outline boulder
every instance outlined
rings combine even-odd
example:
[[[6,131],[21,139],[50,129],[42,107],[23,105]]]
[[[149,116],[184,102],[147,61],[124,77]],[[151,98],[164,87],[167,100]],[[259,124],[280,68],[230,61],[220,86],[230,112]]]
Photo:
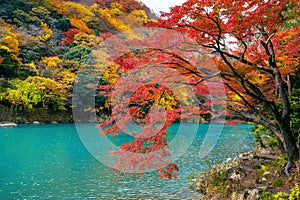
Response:
[[[233,192],[231,196],[231,200],[244,200],[245,193],[243,192]]]
[[[0,127],[12,127],[17,126],[17,124],[12,122],[8,122],[6,123],[0,123]]]
[[[249,190],[248,193],[249,194],[246,200],[258,200],[259,198],[259,190],[257,189],[252,189],[254,190]]]

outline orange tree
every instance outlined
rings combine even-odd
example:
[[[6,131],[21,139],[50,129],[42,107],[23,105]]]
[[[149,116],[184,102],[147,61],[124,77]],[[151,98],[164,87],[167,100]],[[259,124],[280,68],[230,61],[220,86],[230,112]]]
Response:
[[[284,153],[288,155],[288,161],[285,170],[288,175],[292,163],[299,159],[299,152],[296,143],[297,136],[291,134],[290,116],[291,112],[289,94],[291,90],[290,77],[294,75],[295,71],[299,70],[299,50],[300,42],[299,33],[300,27],[295,23],[291,23],[299,18],[299,1],[253,0],[240,1],[230,0],[188,0],[180,6],[173,7],[169,13],[163,13],[157,23],[149,23],[150,26],[172,29],[189,34],[205,51],[214,55],[214,59],[220,70],[220,75],[225,82],[226,86],[229,91],[227,96],[228,108],[231,112],[227,116],[228,118],[261,124],[272,131],[276,135]]]

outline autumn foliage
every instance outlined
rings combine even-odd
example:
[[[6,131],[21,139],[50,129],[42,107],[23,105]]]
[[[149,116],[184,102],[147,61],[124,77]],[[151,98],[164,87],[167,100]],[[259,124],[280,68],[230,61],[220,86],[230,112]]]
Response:
[[[102,124],[103,134],[112,133],[116,135],[121,132],[135,136],[135,141],[122,145],[119,151],[113,153],[118,156],[117,169],[131,172],[137,169],[142,171],[147,168],[156,168],[160,173],[162,177],[169,178],[176,177],[176,165],[167,162],[163,163],[151,153],[157,150],[165,152],[159,158],[171,156],[167,150],[168,145],[165,139],[167,126],[179,119],[184,119],[185,110],[200,116],[206,114],[207,120],[227,118],[228,122],[252,122],[263,125],[269,129],[277,136],[283,152],[288,155],[288,162],[285,173],[289,174],[290,164],[299,158],[298,148],[296,142],[298,135],[293,135],[290,129],[290,116],[291,112],[289,98],[290,85],[288,76],[294,76],[299,69],[299,26],[285,26],[291,19],[291,15],[295,15],[294,9],[299,7],[298,1],[265,1],[261,0],[247,1],[216,1],[188,0],[181,6],[176,6],[168,13],[164,13],[157,22],[147,22],[147,26],[162,28],[177,31],[186,35],[207,53],[211,56],[218,70],[211,70],[207,67],[199,67],[199,62],[187,56],[190,52],[198,52],[189,46],[180,45],[173,49],[171,48],[178,37],[174,37],[170,32],[166,32],[168,39],[162,34],[152,34],[157,37],[154,41],[147,37],[130,41],[124,45],[118,40],[114,41],[120,52],[127,52],[111,56],[113,61],[119,64],[120,83],[126,74],[139,69],[144,70],[153,65],[158,65],[165,69],[173,69],[181,76],[186,78],[183,82],[189,85],[197,95],[196,101],[197,109],[189,104],[178,106],[179,100],[175,98],[167,103],[173,106],[160,108],[158,113],[151,110],[156,105],[160,105],[161,99],[165,93],[163,86],[155,83],[159,78],[149,75],[159,73],[153,69],[141,72],[139,77],[149,78],[145,87],[139,87],[134,81],[123,85],[119,84],[107,86],[101,89],[113,91],[107,94],[120,100],[116,102],[112,98],[112,117],[109,121]],[[150,122],[150,116],[160,118],[164,112],[167,116],[162,128],[151,134],[154,128],[147,129]],[[141,135],[152,135],[141,139],[138,134],[124,131],[127,125],[133,121],[143,129]],[[221,77],[225,86],[226,96],[215,96],[221,91],[207,89],[207,84],[211,83],[216,85],[209,88],[220,88],[216,77]],[[227,108],[226,112],[216,112],[210,107],[214,105]],[[153,164],[158,160],[164,170],[162,171]],[[212,94],[212,99],[207,98],[208,93]],[[140,46],[142,50],[131,47]],[[203,66],[206,61],[200,59]],[[157,76],[164,79],[169,80],[164,76]],[[131,116],[126,115],[127,111]],[[178,80],[173,77],[173,81]],[[128,86],[133,84],[133,88]]]
[[[161,27],[172,29],[189,34],[205,51],[214,55],[214,59],[220,71],[220,73],[228,90],[227,95],[228,109],[231,113],[227,115],[228,119],[247,121],[258,123],[268,128],[278,137],[284,153],[288,155],[289,162],[293,162],[299,158],[299,153],[296,143],[298,135],[292,135],[290,128],[290,115],[291,113],[289,95],[291,95],[292,86],[290,82],[290,76],[295,76],[295,72],[299,70],[299,24],[290,22],[299,16],[299,1],[265,1],[261,0],[245,1],[216,1],[188,0],[181,6],[177,6],[172,9],[170,13],[164,13],[157,23],[149,23],[150,26]],[[285,171],[288,175],[288,166]]]

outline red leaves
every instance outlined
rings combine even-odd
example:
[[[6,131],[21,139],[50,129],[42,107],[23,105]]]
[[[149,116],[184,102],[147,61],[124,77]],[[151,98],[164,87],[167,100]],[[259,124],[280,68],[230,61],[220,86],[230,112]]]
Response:
[[[117,83],[112,86],[101,86],[103,93],[108,92],[107,96],[111,97],[112,116],[107,122],[101,124],[102,129],[100,134],[109,134],[116,137],[120,133],[130,135],[134,137],[133,141],[125,144],[121,145],[119,150],[113,152],[113,155],[117,157],[117,164],[113,167],[121,172],[136,173],[142,173],[151,170],[157,170],[160,174],[162,178],[176,178],[178,169],[177,166],[169,161],[170,154],[166,137],[168,127],[177,120],[199,122],[199,115],[205,115],[208,119],[211,109],[212,105],[202,105],[207,101],[210,89],[214,97],[220,95],[221,89],[220,84],[207,84],[203,81],[202,72],[216,73],[213,62],[201,54],[201,51],[195,42],[185,35],[175,31],[161,30],[150,30],[145,35],[141,34],[140,39],[136,39],[123,41],[119,38],[127,38],[125,37],[115,36],[108,38],[105,42],[111,55],[110,60],[117,63],[119,76]],[[129,130],[133,124],[138,127],[138,131],[134,132]],[[200,109],[198,104],[202,104]],[[197,99],[195,94],[200,98]],[[192,87],[190,83],[194,84]]]
[[[177,176],[178,167],[165,159],[171,154],[167,151],[166,128],[179,119],[183,120],[201,115],[211,119],[229,115],[233,118],[252,117],[251,114],[260,115],[260,120],[266,118],[270,115],[269,102],[276,104],[280,102],[274,78],[274,71],[278,65],[283,77],[292,72],[298,67],[299,59],[299,27],[284,31],[280,29],[280,24],[284,23],[283,11],[285,11],[287,3],[296,3],[287,0],[279,1],[252,0],[248,1],[216,0],[188,0],[181,6],[174,7],[170,13],[163,13],[157,23],[151,22],[147,23],[148,26],[167,28],[150,32],[138,39],[122,41],[121,37],[111,37],[105,41],[112,53],[111,60],[118,64],[120,77],[118,82],[114,87],[107,86],[108,96],[112,98],[112,118],[107,122],[102,124],[103,134],[111,133],[115,136],[121,132],[134,136],[134,141],[121,145],[119,150],[114,152],[118,158],[115,168],[122,171],[141,173],[149,169],[155,169],[160,173],[160,177],[170,179]],[[212,56],[220,71],[214,68],[215,64],[201,54],[200,46]],[[141,133],[137,133],[127,130],[128,125],[135,123],[141,128]],[[222,110],[228,104],[229,113]],[[192,91],[179,84],[191,86]],[[195,102],[189,96],[197,95]],[[226,124],[231,125],[237,121],[232,120]],[[185,98],[179,98],[181,93],[185,93]],[[223,80],[227,87],[224,89]],[[217,78],[222,76],[222,80]],[[172,88],[176,83],[176,87]]]
[[[175,163],[170,163],[170,164],[163,168],[158,170],[158,171],[160,174],[160,178],[164,179],[163,178],[169,179],[176,178],[178,177],[177,171],[178,172],[179,169],[178,169],[177,165],[173,164]]]
[[[62,42],[61,45],[67,45],[73,43],[74,39],[74,36],[79,33],[81,32],[81,31],[75,28],[71,28],[66,32],[64,32],[65,37]]]

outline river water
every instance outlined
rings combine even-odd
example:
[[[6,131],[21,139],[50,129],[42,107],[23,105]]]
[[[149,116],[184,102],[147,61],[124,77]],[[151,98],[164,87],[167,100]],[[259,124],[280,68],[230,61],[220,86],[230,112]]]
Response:
[[[79,128],[72,124],[60,124],[58,125],[20,125],[16,127],[12,127],[0,128],[0,199],[135,199],[139,198],[144,199],[168,199],[174,194],[187,188],[189,182],[187,176],[194,172],[198,172],[207,168],[208,164],[225,160],[226,158],[235,156],[242,152],[251,151],[254,147],[254,140],[252,135],[250,134],[251,126],[245,124],[224,127],[220,136],[216,141],[217,143],[205,158],[200,159],[199,155],[199,149],[209,128],[209,124],[184,124],[184,130],[187,134],[186,138],[188,138],[189,132],[193,132],[196,125],[198,128],[197,132],[191,144],[181,157],[174,162],[179,166],[179,178],[172,180],[160,180],[156,172],[146,173],[144,178],[140,178],[133,175],[118,176],[108,167],[104,165],[93,156],[88,151],[81,139],[82,133],[78,134],[80,127],[87,127],[95,132],[92,134],[99,134],[94,124],[81,124]],[[178,124],[173,124],[168,131],[170,133],[169,140],[171,141],[178,133]],[[116,141],[111,140],[116,143],[123,143],[119,139]]]

